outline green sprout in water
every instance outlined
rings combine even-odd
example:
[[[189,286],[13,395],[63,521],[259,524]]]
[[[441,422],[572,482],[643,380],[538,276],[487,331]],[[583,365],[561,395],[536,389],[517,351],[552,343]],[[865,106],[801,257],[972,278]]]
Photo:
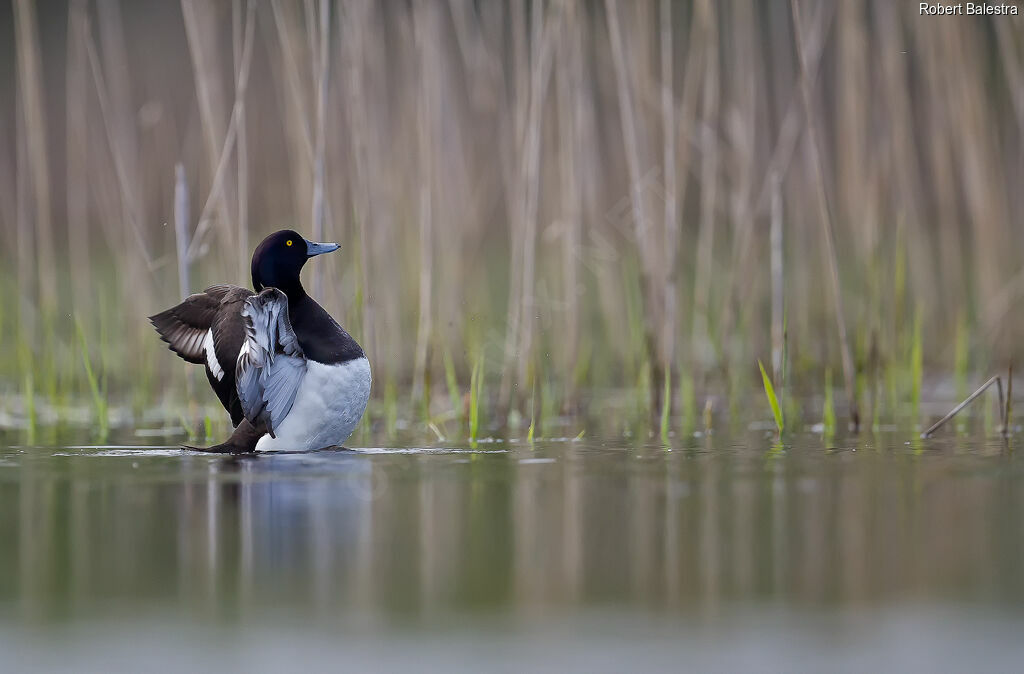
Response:
[[[27,420],[27,440],[28,444],[34,444],[36,433],[36,419],[35,404],[34,381],[31,369],[27,369],[24,376],[23,389],[24,387],[25,412]]]
[[[967,395],[967,384],[970,354],[969,345],[969,326],[965,315],[961,312],[957,325],[954,345],[954,371],[955,393],[957,399],[964,399]]]
[[[443,356],[446,382],[453,412],[458,415],[461,420],[463,413],[461,401],[461,396],[458,385],[456,372],[454,363],[449,350],[445,349]]]
[[[83,329],[80,321],[76,317],[75,326],[85,373],[96,411],[98,426],[97,435],[102,442],[107,438],[109,427],[108,421],[107,402],[104,389],[93,370]]]
[[[469,422],[470,428],[470,441],[471,447],[476,448],[477,444],[479,427],[479,408],[481,393],[484,367],[483,362],[483,356],[481,355],[474,366],[471,375]]]
[[[662,408],[660,433],[662,442],[665,446],[669,444],[670,421],[671,401],[671,368],[665,368],[663,403]]]
[[[822,425],[823,423],[823,435],[827,438],[831,439],[835,433],[836,423],[836,419],[832,387],[832,373],[831,368],[826,368],[825,375],[825,384]]]
[[[772,383],[764,368],[760,358],[758,363],[762,378],[765,393],[772,411],[778,432],[781,436],[784,427],[784,423],[782,411]]]
[[[1003,416],[1003,427],[1002,432],[1004,437],[1012,434],[1012,406],[1013,384],[1013,364],[1011,360],[1009,365],[1007,379],[1007,388],[1005,406],[1005,410]]]
[[[527,436],[527,442],[532,445],[534,441],[536,429],[536,422],[538,410],[537,402],[538,390],[539,387],[537,375],[534,373],[534,381],[532,389],[531,412],[531,418]]]
[[[913,339],[910,357],[911,381],[911,392],[912,412],[914,416],[914,424],[918,421],[920,414],[920,405],[923,376],[923,356],[922,317],[920,309],[916,314],[913,332]]]
[[[682,374],[680,381],[680,404],[682,408],[682,416],[681,423],[683,436],[688,436],[692,435],[696,428],[697,423],[696,396],[693,374],[688,371]]]

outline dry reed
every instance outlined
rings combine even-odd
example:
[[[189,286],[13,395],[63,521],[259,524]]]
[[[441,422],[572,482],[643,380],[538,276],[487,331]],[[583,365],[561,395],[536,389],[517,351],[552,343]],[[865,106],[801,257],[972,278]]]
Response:
[[[437,386],[447,351],[458,387],[468,388],[473,365],[483,358],[492,396],[479,402],[489,422],[587,406],[588,392],[613,387],[641,393],[637,408],[663,418],[662,397],[672,404],[669,426],[744,383],[757,395],[756,359],[770,357],[775,382],[814,384],[830,366],[842,365],[850,422],[895,418],[913,390],[906,366],[920,315],[924,370],[942,370],[963,329],[973,371],[1019,356],[1024,239],[1017,235],[1024,197],[1012,170],[1024,157],[1023,39],[1015,18],[927,23],[908,5],[878,1],[831,3],[605,1],[372,3],[366,0],[119,2],[70,1],[65,16],[37,16],[35,3],[18,0],[9,8],[11,71],[0,78],[0,234],[3,280],[15,286],[19,306],[3,329],[34,354],[38,372],[14,356],[0,361],[0,380],[16,391],[31,373],[34,391],[87,391],[67,314],[81,315],[84,338],[104,362],[122,353],[171,389],[147,391],[152,400],[171,399],[185,381],[172,359],[157,359],[142,317],[206,282],[246,282],[252,244],[283,226],[344,244],[334,259],[310,266],[310,288],[369,351],[382,392],[408,389],[428,418],[448,411],[454,396]],[[109,369],[108,395],[118,396],[131,384],[130,370]],[[198,210],[181,230],[174,212],[185,189]],[[858,376],[870,387],[870,406],[858,408]]]

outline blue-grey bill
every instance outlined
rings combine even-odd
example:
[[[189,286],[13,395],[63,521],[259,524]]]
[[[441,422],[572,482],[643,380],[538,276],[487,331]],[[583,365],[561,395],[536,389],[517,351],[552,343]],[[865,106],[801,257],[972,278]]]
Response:
[[[336,243],[319,243],[306,240],[307,252],[307,257],[311,257],[327,253],[333,252],[339,249],[340,245]]]

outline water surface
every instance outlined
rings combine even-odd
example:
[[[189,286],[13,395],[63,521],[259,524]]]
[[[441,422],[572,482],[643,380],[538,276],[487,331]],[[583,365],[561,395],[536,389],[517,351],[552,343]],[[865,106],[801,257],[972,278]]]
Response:
[[[569,440],[394,447],[234,458],[184,452],[157,435],[142,432],[108,445],[20,446],[15,436],[0,439],[0,648],[18,667],[75,670],[130,666],[169,671],[214,666],[268,670],[304,659],[324,667],[346,662],[354,668],[472,668],[619,671],[626,666],[781,671],[858,671],[878,667],[936,671],[1017,669],[1024,648],[1024,465],[1011,443],[983,437],[915,441],[907,434],[870,435],[825,443],[818,435],[798,434],[781,447],[763,432],[692,438],[668,448],[597,440]]]

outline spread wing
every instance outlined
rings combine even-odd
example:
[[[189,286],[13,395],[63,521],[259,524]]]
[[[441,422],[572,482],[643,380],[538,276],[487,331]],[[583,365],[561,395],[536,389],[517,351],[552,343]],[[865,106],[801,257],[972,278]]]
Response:
[[[168,344],[169,348],[185,360],[192,363],[212,365],[211,370],[220,370],[220,362],[234,362],[242,342],[242,334],[234,335],[224,331],[223,326],[232,314],[229,306],[252,295],[252,291],[237,286],[225,285],[216,285],[188,297],[182,303],[149,318],[162,340]]]
[[[169,348],[188,362],[205,365],[210,383],[226,410],[230,413],[233,425],[237,425],[244,416],[236,394],[234,366],[245,338],[245,331],[240,312],[245,299],[254,295],[251,290],[231,285],[216,285],[188,297],[180,304],[149,318],[160,336],[168,344]]]
[[[291,410],[299,386],[306,372],[306,359],[289,320],[287,297],[278,289],[268,288],[257,295],[247,298],[241,311],[245,324],[246,335],[238,356],[236,368],[236,383],[238,396],[246,419],[256,427],[264,423],[271,435]]]
[[[208,333],[220,308],[220,299],[204,292],[191,295],[179,305],[153,316],[149,319],[156,329],[162,340],[168,344],[169,348],[185,360],[192,363],[201,364],[206,361],[206,351],[205,344]]]

